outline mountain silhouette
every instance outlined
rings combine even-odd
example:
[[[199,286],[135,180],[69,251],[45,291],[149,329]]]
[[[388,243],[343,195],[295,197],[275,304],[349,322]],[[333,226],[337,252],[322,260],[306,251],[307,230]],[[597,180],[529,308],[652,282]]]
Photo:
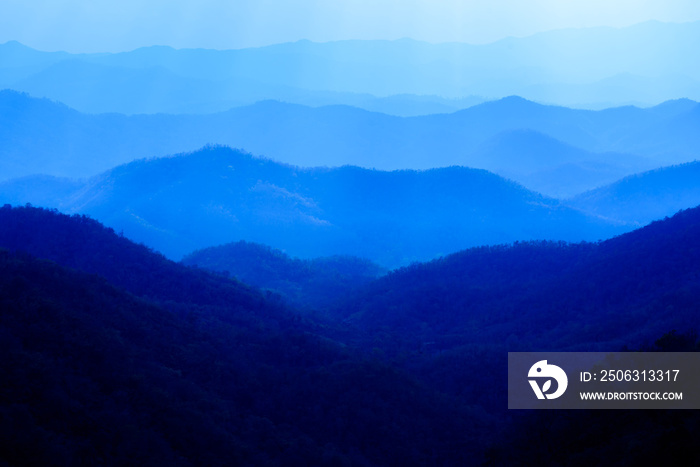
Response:
[[[589,189],[614,182],[626,176],[657,166],[651,159],[623,153],[594,153],[571,146],[536,131],[523,129],[503,132],[484,142],[469,155],[465,165],[472,167],[485,169],[518,182],[530,189],[552,197],[565,198]]]
[[[375,279],[386,271],[371,262],[357,257],[341,256],[322,257],[305,260],[291,257],[283,252],[264,245],[243,241],[207,248],[190,253],[183,258],[182,263],[188,265],[222,273],[227,276],[232,276],[244,282],[282,295],[300,308],[311,308],[318,309],[343,299],[361,287]]]
[[[1,91],[0,96],[0,166],[3,179],[39,174],[76,178],[91,176],[135,159],[195,150],[207,144],[225,144],[291,164],[305,166],[335,166],[350,165],[387,170],[412,168],[421,169],[458,165],[488,168],[546,194],[567,197],[608,183],[619,177],[663,166],[692,160],[696,142],[692,132],[679,133],[678,128],[690,129],[696,122],[695,107],[688,101],[670,102],[659,108],[642,109],[630,107],[593,112],[540,105],[515,97],[478,105],[451,114],[404,118],[343,106],[310,107],[267,101],[219,113],[203,115],[157,115],[83,114],[46,99],[37,99],[10,91]],[[571,178],[579,176],[577,183],[571,184],[560,178],[562,170]],[[639,135],[645,132],[655,136],[640,146]],[[629,140],[631,147],[621,144],[622,140]]]
[[[655,220],[671,216],[680,210],[700,204],[700,187],[697,182],[700,178],[700,162],[696,161],[680,165],[667,167],[630,176],[609,185],[583,193],[567,201],[568,205],[575,207],[591,214],[632,224],[643,225]]]
[[[690,328],[696,320],[697,306],[692,297],[697,293],[698,251],[695,245],[700,229],[700,208],[693,208],[626,234],[598,243],[519,242],[515,244],[468,249],[427,263],[416,264],[393,271],[370,284],[330,312],[339,321],[352,324],[362,345],[380,345],[388,352],[429,353],[429,359],[442,360],[441,353],[449,352],[459,361],[477,347],[492,348],[491,358],[500,359],[499,352],[535,349],[539,351],[590,351],[621,348],[632,343],[641,346],[671,330]],[[482,359],[475,366],[487,367]],[[382,344],[377,335],[389,340]]]
[[[175,81],[187,79],[192,86],[184,90],[163,80],[164,89],[178,90],[153,105],[151,111],[161,112],[177,110],[188,113],[212,106],[214,102],[230,101],[231,88],[210,86],[213,78],[242,84],[238,96],[254,95],[256,99],[281,99],[302,104],[312,94],[335,93],[335,97],[324,104],[351,103],[353,93],[380,97],[392,95],[439,96],[458,98],[476,95],[490,100],[516,94],[535,100],[563,105],[597,108],[634,104],[649,106],[671,99],[687,97],[698,101],[697,84],[700,80],[700,69],[692,59],[693,45],[700,40],[700,22],[680,24],[649,22],[625,28],[589,28],[552,31],[521,38],[507,38],[490,44],[478,45],[454,43],[432,44],[409,39],[362,41],[354,40],[320,43],[306,41],[235,50],[174,49],[169,47],[146,47],[123,53],[65,54],[39,52],[12,42],[0,45],[0,75],[4,86],[55,99],[63,99],[67,104],[88,112],[123,111],[133,113],[145,108],[132,81],[112,80],[112,100],[100,93],[100,86],[72,87],[69,80],[54,79],[62,75],[59,69],[44,71],[62,61],[77,61],[111,68],[115,74],[136,73],[155,67],[166,71]],[[261,96],[255,83],[264,83],[269,86]],[[73,75],[79,83],[83,76],[78,67]],[[92,101],[84,97],[88,89],[94,89]],[[202,96],[213,91],[217,97],[211,100]],[[28,62],[34,66],[21,69]]]
[[[364,257],[386,266],[394,266],[445,254],[471,246],[529,239],[596,240],[621,232],[620,227],[582,214],[486,171],[459,167],[418,171],[377,171],[348,166],[339,168],[301,168],[282,164],[222,147],[210,147],[196,152],[172,157],[131,162],[89,179],[75,191],[55,180],[60,188],[55,196],[46,193],[46,181],[38,179],[45,198],[30,198],[23,201],[59,209],[64,212],[87,214],[135,240],[145,243],[172,258],[178,258],[195,249],[243,240],[271,245],[302,259],[340,254]],[[0,187],[6,201],[18,201],[14,182],[7,182]],[[19,185],[20,191],[27,192],[25,178]]]
[[[115,234],[91,219],[32,208],[4,208],[0,208],[0,344],[5,356],[0,364],[3,387],[0,402],[3,435],[0,459],[7,463],[71,464],[76,459],[107,465],[149,463],[225,465],[230,463],[315,464],[331,463],[387,464],[399,459],[403,465],[422,465],[438,453],[444,462],[463,463],[479,454],[480,435],[474,426],[490,429],[490,418],[454,398],[437,393],[406,373],[378,361],[371,361],[318,333],[324,328],[303,320],[293,310],[239,282],[176,264]],[[341,431],[334,429],[339,419],[348,424]],[[261,440],[279,447],[271,450],[259,444]],[[385,442],[371,442],[381,435]]]

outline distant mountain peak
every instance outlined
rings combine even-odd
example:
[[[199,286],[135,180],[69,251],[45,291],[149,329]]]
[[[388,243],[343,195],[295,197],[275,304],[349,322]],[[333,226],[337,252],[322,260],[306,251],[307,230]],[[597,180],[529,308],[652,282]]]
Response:
[[[498,115],[504,118],[515,116],[521,117],[525,117],[536,112],[540,112],[546,109],[566,109],[562,107],[541,104],[516,95],[512,95],[503,98],[487,101],[462,110],[455,112],[455,114],[468,115],[474,112],[484,112],[489,115],[493,116]]]
[[[30,47],[26,46],[23,44],[15,40],[10,40],[2,44],[0,44],[0,47],[7,48],[9,48],[30,49]]]
[[[533,109],[538,108],[546,107],[545,105],[532,101],[517,95],[511,95],[503,98],[480,104],[480,106],[489,106],[501,108]]]

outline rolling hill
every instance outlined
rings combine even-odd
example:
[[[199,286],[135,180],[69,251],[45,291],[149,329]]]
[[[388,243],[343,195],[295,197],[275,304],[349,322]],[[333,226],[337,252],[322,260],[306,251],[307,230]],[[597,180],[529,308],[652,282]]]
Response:
[[[236,281],[173,263],[90,219],[31,208],[0,208],[0,344],[5,356],[0,367],[5,385],[2,394],[2,459],[11,464],[21,459],[42,463],[79,459],[110,464],[168,460],[173,465],[232,462],[388,464],[400,459],[403,465],[458,464],[483,460],[500,465],[529,452],[538,425],[556,440],[583,422],[587,438],[560,443],[534,458],[554,461],[573,455],[589,460],[612,447],[607,437],[594,436],[617,419],[615,434],[649,440],[643,457],[654,457],[675,445],[674,456],[686,458],[698,427],[693,413],[638,418],[634,413],[566,414],[508,414],[503,405],[506,350],[615,350],[656,340],[656,350],[695,350],[697,335],[668,332],[697,326],[699,208],[681,212],[674,217],[598,244],[527,243],[471,249],[438,260],[401,269],[366,285],[356,296],[326,311],[339,325],[301,320],[291,309]],[[617,439],[613,459],[640,458],[639,446]],[[659,436],[671,429],[677,436]]]
[[[471,246],[531,239],[598,240],[622,231],[624,227],[589,217],[486,171],[459,167],[418,171],[385,172],[348,166],[339,168],[302,168],[281,164],[222,147],[210,147],[193,153],[158,159],[136,161],[116,168],[90,179],[67,196],[64,186],[53,196],[46,193],[46,180],[38,179],[44,197],[24,200],[35,204],[59,209],[64,212],[90,215],[134,240],[142,242],[175,259],[196,249],[242,240],[273,245],[291,255],[306,258],[341,254],[365,257],[388,267],[431,258]],[[17,201],[15,184],[7,181],[0,189],[4,194],[0,202]],[[26,179],[19,184],[22,192],[27,192]]]
[[[697,239],[700,234],[700,208],[693,208],[629,233],[598,243],[523,242],[507,245],[473,248],[425,263],[416,264],[393,271],[355,293],[354,297],[328,308],[324,314],[342,325],[335,329],[335,338],[357,348],[383,356],[439,390],[476,403],[490,412],[507,416],[504,406],[507,390],[507,352],[592,351],[621,351],[652,348],[655,341],[666,335],[664,347],[668,352],[696,348],[699,307],[696,298],[700,294]],[[517,435],[525,439],[534,439],[529,427]],[[674,336],[674,330],[691,332],[686,337]],[[599,441],[590,440],[583,444],[597,445]],[[633,422],[624,431],[635,431]]]
[[[646,172],[624,178],[610,185],[583,193],[567,201],[567,204],[590,214],[642,226],[654,220],[670,216],[679,210],[700,204],[700,162],[696,161]]]
[[[468,157],[468,166],[484,169],[515,181],[532,190],[550,197],[565,198],[578,194],[588,189],[612,183],[626,176],[648,169],[653,168],[657,165],[650,159],[623,153],[594,153],[571,146],[537,131],[523,129],[502,132],[480,144]]]
[[[309,100],[323,100],[323,104],[362,104],[352,96],[358,94],[382,97],[397,95],[462,97],[481,96],[490,100],[516,94],[535,100],[569,106],[596,108],[633,104],[648,106],[670,99],[687,97],[699,100],[697,92],[700,70],[694,60],[687,60],[695,54],[692,45],[700,41],[700,24],[696,22],[680,24],[648,22],[625,28],[589,28],[552,31],[523,38],[508,38],[490,44],[476,45],[457,43],[433,44],[406,39],[391,41],[343,41],[323,43],[304,41],[237,50],[174,49],[161,46],[147,47],[123,53],[82,54],[45,53],[11,42],[0,46],[0,83],[7,87],[62,101],[85,112],[181,111],[189,114],[204,108],[223,110],[221,103],[243,100],[247,105],[262,99],[278,99],[307,105]],[[99,82],[83,72],[83,66],[107,67],[115,77],[127,75],[139,77],[134,80],[107,79],[113,86],[107,94],[101,92]],[[152,102],[143,102],[138,91],[142,83],[152,83],[151,89],[156,97]],[[162,70],[164,79],[155,82],[149,77],[155,69]],[[67,71],[63,65],[70,62],[81,64]],[[177,86],[177,82],[188,82],[188,87]]]
[[[658,108],[642,109],[629,107],[594,112],[539,105],[517,97],[482,104],[451,114],[404,118],[344,106],[308,107],[268,101],[219,113],[203,115],[148,115],[128,116],[117,114],[86,115],[50,101],[8,91],[0,91],[0,180],[39,174],[76,178],[91,176],[135,159],[195,150],[207,144],[222,144],[241,148],[285,163],[304,166],[331,166],[354,165],[385,170],[404,169],[424,169],[460,165],[493,170],[547,195],[568,196],[612,182],[614,177],[620,177],[671,164],[686,162],[695,158],[697,144],[693,130],[697,104],[687,101],[669,102]],[[644,145],[638,143],[640,134],[656,135]]]
[[[322,257],[309,260],[298,259],[264,245],[242,241],[195,251],[185,256],[181,262],[186,265],[198,267],[235,277],[243,282],[280,294],[300,308],[323,308],[350,295],[387,271],[367,260],[355,257],[343,256]]]
[[[492,430],[489,418],[453,398],[438,393],[404,373],[378,361],[369,361],[317,333],[319,327],[299,319],[299,315],[241,283],[171,262],[141,246],[132,243],[90,219],[31,208],[0,208],[0,342],[4,357],[0,365],[4,391],[0,392],[0,462],[73,465],[76,461],[107,465],[162,463],[176,465],[284,464],[288,465],[350,463],[360,465],[388,464],[397,460],[406,465],[421,465],[437,459],[442,463],[458,464],[480,455],[481,435],[473,427]]]
[[[479,344],[516,350],[561,351],[616,349],[634,342],[640,345],[673,329],[688,329],[696,327],[698,307],[693,297],[698,294],[698,250],[695,245],[700,234],[700,208],[692,208],[634,231],[601,242],[572,244],[549,242],[528,242],[470,249],[426,263],[412,265],[392,272],[367,286],[365,291],[336,310],[337,319],[352,322],[364,335],[390,335],[404,345],[411,343],[414,351],[420,350],[422,343],[431,342],[435,351]],[[459,336],[472,335],[468,344]],[[402,347],[396,343],[386,345],[395,349]]]

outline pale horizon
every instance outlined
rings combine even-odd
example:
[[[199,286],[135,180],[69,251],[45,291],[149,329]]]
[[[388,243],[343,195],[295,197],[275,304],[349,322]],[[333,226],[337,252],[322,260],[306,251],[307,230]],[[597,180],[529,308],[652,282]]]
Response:
[[[144,47],[161,45],[178,49],[199,48],[219,50],[251,48],[307,40],[319,43],[349,40],[397,40],[406,38],[434,44],[456,42],[478,45],[491,43],[508,38],[521,38],[555,30],[604,27],[623,28],[651,21],[667,23],[688,23],[700,20],[700,3],[682,0],[659,2],[625,0],[613,3],[598,1],[561,3],[553,0],[539,0],[525,4],[516,0],[500,0],[484,4],[474,1],[447,0],[428,2],[423,0],[341,1],[329,4],[316,0],[303,0],[291,3],[278,0],[227,2],[216,0],[201,1],[195,4],[160,0],[148,3],[103,1],[98,7],[94,2],[32,0],[23,2],[11,1],[0,4],[0,44],[14,40],[37,50],[79,53],[122,52]]]

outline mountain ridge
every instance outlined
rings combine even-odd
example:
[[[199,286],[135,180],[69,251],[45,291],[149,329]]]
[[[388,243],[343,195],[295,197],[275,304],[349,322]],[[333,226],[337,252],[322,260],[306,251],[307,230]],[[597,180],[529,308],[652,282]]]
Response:
[[[117,167],[89,180],[77,190],[59,199],[56,195],[27,201],[40,205],[50,201],[64,212],[88,214],[110,226],[175,258],[199,248],[241,240],[269,244],[302,258],[343,254],[365,257],[388,266],[448,253],[471,245],[538,238],[593,239],[606,237],[622,228],[581,214],[487,171],[458,167],[422,171],[406,170],[387,172],[348,166],[337,168],[303,168],[282,164],[223,147],[209,147],[196,152],[165,158],[137,161]],[[2,185],[6,193],[14,191],[11,183]]]
[[[583,211],[609,218],[613,218],[640,226],[671,215],[679,210],[700,204],[700,189],[697,182],[700,178],[700,161],[691,161],[683,164],[665,167],[629,176],[609,185],[582,193],[566,201],[567,204]]]
[[[399,458],[404,465],[422,465],[438,453],[446,461],[461,463],[478,452],[479,435],[470,425],[490,426],[490,418],[422,384],[408,374],[378,361],[370,361],[317,332],[321,329],[268,296],[235,281],[173,263],[122,238],[93,220],[32,208],[1,207],[0,224],[0,346],[7,357],[0,362],[4,388],[0,397],[0,424],[7,433],[0,441],[0,460],[12,463],[71,464],[76,459],[107,465],[167,462],[172,465],[288,464],[356,463],[360,465],[387,464]],[[406,425],[397,435],[388,427]],[[346,422],[341,431],[336,428],[339,417]],[[387,442],[372,443],[379,436]]]
[[[693,127],[696,119],[689,103],[671,103],[663,109],[618,108],[601,111],[586,111],[539,105],[515,97],[483,104],[456,113],[416,117],[398,117],[342,105],[314,107],[268,101],[207,115],[161,115],[83,114],[62,105],[6,90],[0,93],[0,176],[6,179],[41,173],[48,175],[79,178],[94,175],[131,160],[195,150],[207,144],[225,144],[299,166],[332,166],[355,165],[380,169],[424,169],[469,164],[481,144],[503,132],[525,130],[538,132],[561,143],[590,153],[586,161],[608,166],[610,173],[592,171],[588,168],[577,168],[588,181],[579,188],[585,190],[610,182],[610,174],[627,175],[655,167],[688,161],[695,150],[695,135],[679,135],[679,128]],[[552,163],[556,154],[542,153],[540,158],[518,173],[511,171],[506,175],[527,186],[529,171],[556,169],[553,164],[543,168],[541,162],[548,158]],[[551,193],[565,193],[568,185],[560,183]],[[508,157],[517,160],[519,148],[511,147]],[[630,164],[632,154],[638,156],[637,164]],[[618,153],[624,160],[618,162],[611,153]],[[548,184],[558,183],[556,177],[550,178]],[[536,151],[535,147],[525,147],[523,151]]]
[[[116,65],[134,70],[159,64],[183,78],[209,79],[215,75],[227,80],[246,79],[270,85],[262,98],[282,98],[285,94],[301,102],[304,98],[298,90],[308,90],[314,93],[366,93],[380,98],[395,94],[431,95],[452,98],[476,96],[491,100],[516,93],[537,101],[600,108],[601,103],[622,104],[632,101],[653,105],[672,98],[689,97],[700,99],[695,82],[700,81],[700,68],[691,60],[685,59],[694,53],[690,44],[700,41],[700,22],[687,23],[650,23],[618,29],[604,29],[551,31],[532,36],[476,45],[457,43],[432,44],[418,41],[343,41],[320,43],[304,41],[244,49],[218,50],[153,47],[112,54],[83,54],[75,56],[86,62]],[[91,99],[81,101],[83,111],[114,110],[114,104],[138,106],[144,103],[129,96],[128,87],[115,81],[112,90],[120,99],[102,102],[100,93],[93,93]],[[194,108],[210,108],[227,93],[218,92],[215,99],[190,99],[205,90],[206,85],[189,97],[186,89],[154,112],[177,108],[176,101],[192,101],[182,109],[187,113]],[[9,73],[5,85],[13,86],[36,72],[35,68],[18,74]],[[33,50],[38,65],[60,61],[65,55],[52,56]],[[52,96],[50,87],[36,86],[32,92]],[[640,80],[658,80],[654,88],[635,85]],[[61,88],[68,105],[77,106],[69,95],[69,88],[65,86]],[[685,75],[691,80],[681,88],[674,87]],[[19,59],[4,66],[8,70],[23,62]],[[605,82],[616,75],[618,84],[611,86]],[[635,96],[625,91],[633,88]]]

